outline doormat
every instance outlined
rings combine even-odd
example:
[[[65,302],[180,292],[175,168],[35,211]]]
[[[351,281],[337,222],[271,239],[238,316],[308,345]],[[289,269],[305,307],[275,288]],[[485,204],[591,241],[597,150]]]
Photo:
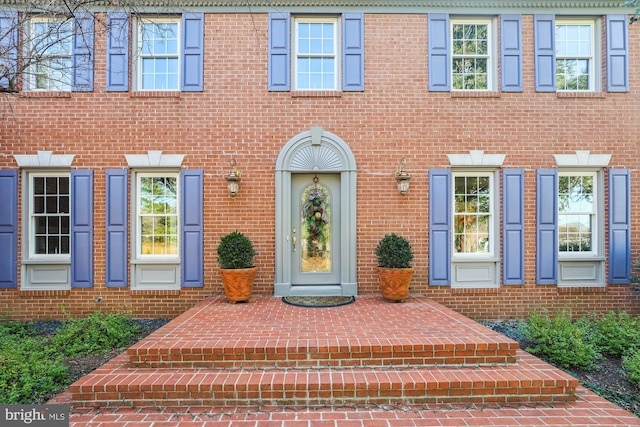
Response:
[[[355,300],[355,296],[286,296],[282,297],[282,301],[290,305],[304,307],[321,308],[342,306],[353,303]]]

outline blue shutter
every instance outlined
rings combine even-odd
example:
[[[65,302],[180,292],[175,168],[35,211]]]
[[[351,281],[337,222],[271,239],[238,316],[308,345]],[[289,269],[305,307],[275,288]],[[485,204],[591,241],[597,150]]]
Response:
[[[107,25],[108,34],[107,41],[107,91],[128,91],[129,71],[129,59],[128,55],[129,49],[129,18],[127,13],[117,12],[108,14]]]
[[[555,73],[555,17],[552,15],[534,15],[534,42],[535,62],[534,66],[535,82],[535,90],[538,92],[552,92],[556,91]]]
[[[506,285],[519,285],[524,284],[524,173],[523,169],[504,169],[503,174],[503,282]]]
[[[429,189],[430,193],[429,208],[429,281],[431,285],[450,285],[451,256],[451,171],[447,169],[433,169],[429,171]]]
[[[18,244],[17,239],[18,217],[18,174],[16,170],[0,170],[0,205],[0,288],[17,288],[17,252]]]
[[[449,14],[429,14],[428,19],[428,27],[429,89],[431,91],[451,91],[450,70],[451,65],[449,43],[450,38],[449,31]]]
[[[87,170],[74,170],[71,174],[71,287],[93,287],[93,171]]]
[[[344,13],[343,19],[343,91],[364,91],[364,18],[362,13]]]
[[[271,91],[290,91],[290,17],[289,13],[283,12],[274,12],[269,14],[269,76],[268,89]]]
[[[630,186],[630,171],[626,169],[609,169],[609,264],[608,268],[609,274],[609,283],[614,284],[626,284],[630,283],[631,270],[631,252],[630,205],[631,201]]]
[[[203,260],[203,170],[183,170],[181,179],[182,183],[182,287],[204,287]]]
[[[522,31],[521,15],[501,15],[501,47],[502,91],[507,92],[523,92],[523,86]]]
[[[536,267],[536,280],[538,284],[557,284],[558,247],[557,238],[558,213],[557,198],[558,184],[557,171],[554,169],[541,169],[537,171],[537,202],[536,206],[537,220],[537,231],[536,252],[537,256]]]
[[[0,52],[3,52],[0,56],[0,69],[6,69],[8,78],[0,75],[0,87],[16,90],[15,86],[17,82],[18,52],[18,12],[10,11],[0,11]]]
[[[128,254],[127,250],[128,234],[128,170],[124,169],[120,170],[106,170],[106,287],[126,287],[128,282],[128,273],[127,264]]]
[[[94,44],[94,16],[90,13],[80,12],[76,14],[76,23],[73,44],[73,91],[93,91],[94,56],[93,52]]]
[[[203,91],[204,87],[203,82],[203,66],[204,38],[204,13],[186,13],[182,15],[183,31],[183,74],[182,91],[188,91],[192,92]]]
[[[628,58],[628,25],[626,15],[607,15],[606,19],[607,25],[607,60],[606,64],[607,74],[607,92],[629,92],[629,78],[628,71],[629,67]]]

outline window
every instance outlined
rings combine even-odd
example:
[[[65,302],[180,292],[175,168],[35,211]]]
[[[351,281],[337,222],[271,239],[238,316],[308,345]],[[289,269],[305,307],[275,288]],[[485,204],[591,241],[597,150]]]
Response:
[[[560,255],[574,255],[596,254],[598,241],[597,213],[598,209],[597,178],[597,173],[558,173],[558,240]]]
[[[60,91],[71,91],[73,71],[72,53],[73,47],[73,38],[72,23],[69,19],[64,21],[49,17],[33,17],[30,22],[27,51],[25,53],[25,60],[31,64],[26,77],[26,85],[31,90]]]
[[[452,20],[451,27],[452,65],[452,84],[453,90],[488,90],[492,88],[492,44],[491,21],[487,20],[478,21]]]
[[[178,174],[138,173],[137,178],[136,226],[137,254],[142,258],[152,256],[165,256],[177,257],[179,245],[179,215]]]
[[[164,19],[146,19],[138,21],[138,46],[139,54],[137,67],[138,75],[138,90],[179,90],[180,76],[179,72],[180,20],[176,19],[162,18]]]
[[[295,55],[294,66],[295,88],[299,90],[338,90],[339,63],[338,38],[338,18],[295,18]]]
[[[30,257],[34,258],[47,257],[68,257],[70,253],[70,179],[68,174],[59,175],[55,174],[29,174],[29,193],[30,197],[29,214]]]
[[[351,12],[331,17],[293,17],[287,12],[270,12],[269,17],[269,33],[268,90],[273,91],[287,91],[296,90],[317,91],[319,96],[325,95],[320,91],[364,91],[364,14]]]
[[[558,91],[588,91],[594,89],[594,76],[595,68],[594,51],[594,21],[568,21],[556,20],[556,85]]]
[[[493,223],[494,219],[493,196],[493,173],[456,173],[452,176],[454,180],[453,193],[454,206],[453,213],[453,234],[454,255],[489,255],[493,254],[495,228]]]

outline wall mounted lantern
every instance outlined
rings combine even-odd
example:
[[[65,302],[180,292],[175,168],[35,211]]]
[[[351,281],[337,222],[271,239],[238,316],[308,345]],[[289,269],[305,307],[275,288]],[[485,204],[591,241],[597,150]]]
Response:
[[[232,159],[231,164],[232,168],[229,174],[225,178],[228,183],[228,189],[231,196],[234,197],[238,193],[239,189],[239,182],[241,181],[241,177],[242,173],[236,167],[236,163],[235,159]]]
[[[399,167],[395,172],[395,176],[397,184],[397,188],[401,195],[406,195],[409,191],[409,183],[411,176],[405,169],[406,163],[404,158],[403,158]]]

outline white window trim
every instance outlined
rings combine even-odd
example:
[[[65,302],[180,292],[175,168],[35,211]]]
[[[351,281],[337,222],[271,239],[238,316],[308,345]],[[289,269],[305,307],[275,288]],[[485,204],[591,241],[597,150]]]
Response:
[[[341,39],[341,32],[340,17],[336,16],[327,16],[317,17],[302,16],[293,18],[293,39],[294,45],[292,66],[293,90],[316,91],[332,91],[339,90],[342,77],[341,76],[342,67],[341,62],[342,54],[340,41]],[[334,88],[310,88],[300,89],[298,86],[298,74],[297,65],[299,56],[307,56],[305,55],[299,55],[298,44],[298,23],[309,23],[312,22],[330,22],[334,23],[334,72]],[[326,57],[329,55],[319,56]]]
[[[451,59],[450,70],[451,91],[463,91],[480,92],[495,91],[497,87],[496,77],[497,71],[497,58],[498,54],[497,43],[497,27],[495,18],[486,18],[480,17],[470,18],[452,18],[449,27],[449,38]],[[453,86],[453,61],[456,56],[453,51],[453,29],[456,24],[484,24],[488,25],[487,39],[488,47],[487,82],[487,89],[455,89]]]
[[[602,170],[594,170],[574,169],[572,170],[558,170],[558,177],[565,176],[593,176],[595,183],[594,187],[595,215],[592,232],[592,250],[583,252],[564,252],[560,251],[558,246],[558,261],[595,260],[603,259],[604,247],[604,200],[603,196],[604,192],[603,174]],[[558,225],[558,244],[559,246],[559,223]]]
[[[495,261],[499,260],[499,255],[497,249],[497,245],[500,238],[499,229],[499,207],[497,204],[500,199],[498,194],[499,188],[497,184],[498,180],[498,170],[476,169],[458,169],[452,171],[451,196],[452,205],[451,208],[451,253],[453,262],[462,262],[467,261],[471,262],[484,261]],[[489,229],[489,251],[480,253],[457,253],[455,250],[455,220],[455,178],[463,176],[487,176],[490,180],[490,208],[491,206]]]
[[[73,37],[74,25],[70,21],[70,50],[67,55],[43,55],[42,58],[55,57],[68,58],[71,62],[71,67],[65,72],[69,74],[69,85],[63,85],[59,82],[61,87],[57,88],[36,88],[37,73],[36,68],[38,64],[35,62],[29,66],[24,78],[25,90],[37,92],[70,92],[72,88],[73,47]],[[34,42],[33,36],[34,32],[33,27],[35,23],[43,23],[54,22],[63,23],[63,20],[49,15],[36,15],[29,17],[26,34],[26,41],[23,52],[26,57],[31,58],[36,54],[33,44]],[[50,80],[47,75],[47,80]]]
[[[590,25],[592,30],[591,48],[592,54],[589,65],[591,70],[589,78],[589,90],[567,90],[556,88],[557,92],[597,92],[602,90],[602,67],[601,48],[602,44],[601,37],[601,30],[602,26],[600,18],[591,19],[587,18],[575,18],[564,17],[560,18],[556,18],[555,24],[556,28],[560,25]],[[563,58],[556,55],[556,61]],[[555,77],[555,63],[554,65],[554,79]],[[570,59],[575,57],[566,57]]]
[[[167,91],[176,92],[181,90],[180,83],[182,80],[182,63],[183,59],[182,48],[182,21],[180,17],[172,17],[168,16],[160,17],[153,17],[143,16],[135,20],[134,45],[136,49],[133,62],[135,79],[133,83],[135,90],[140,91]],[[176,57],[178,60],[177,88],[173,89],[142,89],[142,59],[147,56],[142,56],[142,24],[146,23],[173,23],[177,24],[177,33],[178,43],[176,55],[168,55],[165,57]]]

